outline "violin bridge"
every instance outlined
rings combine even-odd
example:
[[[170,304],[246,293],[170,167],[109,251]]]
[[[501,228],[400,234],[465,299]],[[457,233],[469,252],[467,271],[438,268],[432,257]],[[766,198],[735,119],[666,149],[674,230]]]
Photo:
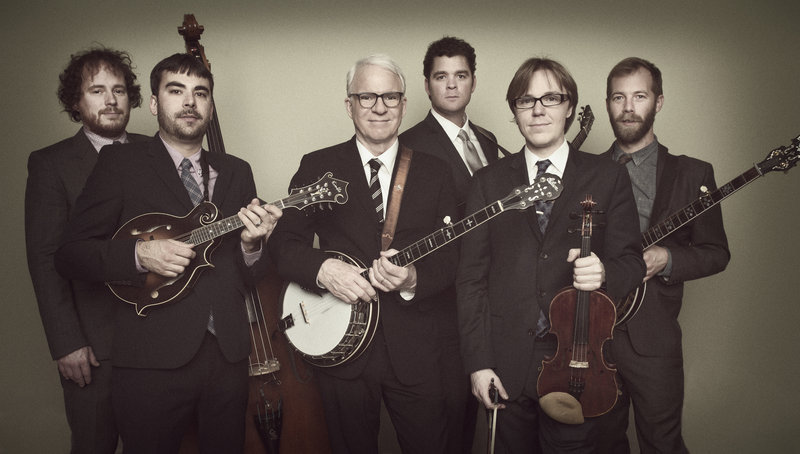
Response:
[[[569,367],[574,368],[587,369],[589,368],[589,364],[587,361],[583,361],[571,360],[569,364]]]

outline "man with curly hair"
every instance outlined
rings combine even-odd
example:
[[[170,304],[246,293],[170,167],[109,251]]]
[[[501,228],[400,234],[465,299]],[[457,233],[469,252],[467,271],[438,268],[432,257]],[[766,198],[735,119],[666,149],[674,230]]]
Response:
[[[111,408],[110,389],[110,349],[113,320],[112,306],[92,304],[92,300],[77,298],[75,288],[89,284],[69,281],[61,277],[54,268],[54,257],[63,229],[71,215],[74,204],[103,146],[116,142],[142,141],[146,136],[125,133],[131,107],[139,107],[141,103],[140,87],[132,70],[130,56],[125,52],[102,48],[95,48],[74,55],[60,76],[58,95],[60,102],[72,121],[81,123],[83,127],[73,136],[30,154],[25,201],[25,224],[28,265],[51,355],[56,362],[61,376],[67,420],[71,430],[71,453],[112,453],[116,450],[118,435]],[[93,292],[107,292],[102,284],[86,290]]]

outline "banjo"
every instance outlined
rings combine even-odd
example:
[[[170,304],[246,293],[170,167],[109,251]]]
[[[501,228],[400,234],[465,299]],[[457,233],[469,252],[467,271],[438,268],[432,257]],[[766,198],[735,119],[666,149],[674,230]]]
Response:
[[[306,289],[295,283],[289,282],[284,287],[281,297],[282,312],[278,328],[284,332],[290,344],[307,362],[320,367],[331,367],[343,364],[361,355],[368,347],[376,331],[380,310],[379,302],[360,302],[349,305],[327,292]],[[552,200],[558,197],[563,189],[561,179],[553,174],[542,174],[529,186],[521,186],[514,189],[505,197],[466,217],[458,223],[451,223],[401,250],[389,259],[395,265],[405,267],[435,251],[507,210],[528,208],[535,202]],[[362,268],[368,268],[357,259],[335,251],[328,251],[333,257]]]

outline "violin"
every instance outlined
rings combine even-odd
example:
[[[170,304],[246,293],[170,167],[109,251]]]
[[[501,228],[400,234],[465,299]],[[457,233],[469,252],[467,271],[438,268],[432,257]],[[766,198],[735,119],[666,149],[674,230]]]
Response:
[[[585,417],[595,417],[607,413],[615,405],[618,395],[616,369],[606,364],[602,353],[603,344],[611,338],[616,319],[615,302],[603,290],[584,291],[570,287],[560,290],[550,304],[550,333],[557,337],[558,345],[555,355],[543,361],[537,384],[537,393],[540,398],[540,406],[547,415],[560,422],[570,424],[581,424]],[[588,257],[591,253],[592,217],[596,203],[588,196],[581,204],[583,209],[581,225],[581,248],[580,257]]]

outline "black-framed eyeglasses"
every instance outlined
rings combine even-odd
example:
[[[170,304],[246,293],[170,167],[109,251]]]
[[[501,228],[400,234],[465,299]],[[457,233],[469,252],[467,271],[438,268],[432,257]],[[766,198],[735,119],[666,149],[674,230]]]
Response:
[[[382,99],[385,106],[389,108],[397,107],[403,99],[404,93],[402,92],[390,92],[379,94],[367,92],[362,93],[353,93],[348,96],[352,97],[356,97],[361,107],[367,109],[371,109],[377,102],[378,98]]]
[[[524,96],[514,99],[514,106],[518,109],[530,109],[534,107],[537,101],[540,101],[544,107],[553,107],[561,104],[569,99],[569,95],[558,93],[550,93],[538,98],[531,96]]]

